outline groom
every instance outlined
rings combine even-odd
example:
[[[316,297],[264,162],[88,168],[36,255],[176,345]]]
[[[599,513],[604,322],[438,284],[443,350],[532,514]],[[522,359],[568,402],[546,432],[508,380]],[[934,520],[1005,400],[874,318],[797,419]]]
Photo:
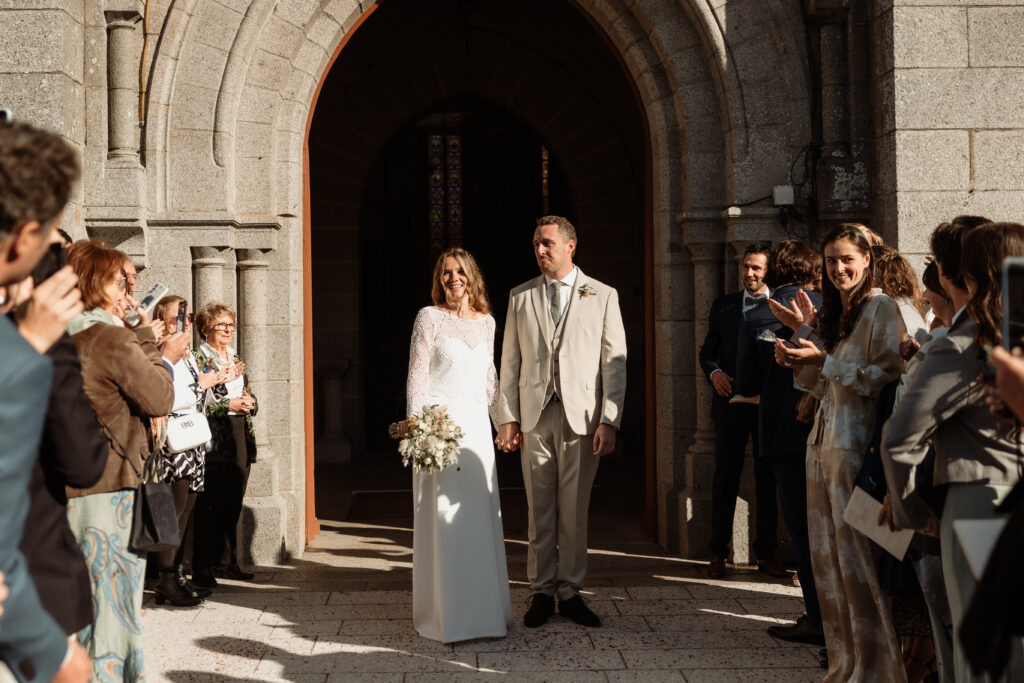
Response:
[[[622,414],[626,379],[626,343],[616,290],[584,275],[572,262],[578,240],[573,225],[563,216],[545,216],[539,219],[532,244],[542,275],[511,291],[504,334],[498,411],[499,429],[495,444],[507,453],[522,444],[522,467],[529,508],[529,545],[527,571],[534,595],[523,621],[527,627],[539,627],[554,613],[557,594],[559,613],[585,626],[600,627],[600,620],[578,595],[587,567],[587,519],[590,493],[600,457],[613,451]]]

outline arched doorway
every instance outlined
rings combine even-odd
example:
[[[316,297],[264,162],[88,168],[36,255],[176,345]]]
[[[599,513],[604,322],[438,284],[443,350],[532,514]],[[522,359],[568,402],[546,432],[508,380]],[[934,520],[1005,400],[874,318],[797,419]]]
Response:
[[[446,243],[458,242],[475,251],[488,279],[500,329],[508,288],[536,275],[529,246],[534,217],[543,213],[541,183],[544,149],[548,153],[549,210],[568,214],[581,233],[578,263],[584,271],[618,288],[630,346],[629,383],[618,476],[614,467],[603,468],[620,501],[635,500],[640,509],[653,492],[644,488],[649,466],[646,399],[647,288],[651,277],[645,252],[649,221],[645,203],[648,144],[642,111],[622,66],[597,31],[570,1],[529,0],[515,4],[395,0],[379,6],[353,34],[325,78],[309,132],[309,172],[315,414],[316,466],[325,473],[335,461],[348,460],[347,473],[374,466],[394,447],[383,438],[388,422],[402,417],[408,336],[415,310],[429,302],[429,272],[433,262],[429,219],[429,135],[459,136],[462,156],[462,226],[444,233]]]

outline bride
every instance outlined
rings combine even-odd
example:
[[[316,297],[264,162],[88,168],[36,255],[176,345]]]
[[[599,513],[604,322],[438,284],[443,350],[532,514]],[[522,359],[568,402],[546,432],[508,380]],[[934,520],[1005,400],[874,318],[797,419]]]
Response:
[[[418,311],[412,335],[407,393],[407,411],[410,416],[431,404],[446,406],[453,421],[461,427],[465,435],[458,453],[458,467],[432,473],[414,472],[413,624],[421,636],[446,643],[478,638],[506,636],[510,615],[509,589],[489,410],[497,399],[497,379],[493,361],[495,325],[477,264],[467,251],[457,247],[442,253],[433,271],[432,305]],[[401,433],[407,428],[408,419],[398,426]]]

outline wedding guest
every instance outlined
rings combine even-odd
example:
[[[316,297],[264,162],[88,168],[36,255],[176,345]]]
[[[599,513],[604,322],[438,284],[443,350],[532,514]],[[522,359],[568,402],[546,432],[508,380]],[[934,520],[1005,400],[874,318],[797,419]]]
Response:
[[[241,569],[238,563],[238,526],[251,465],[257,458],[253,419],[258,409],[256,398],[251,392],[244,364],[230,345],[236,329],[235,313],[225,305],[212,302],[200,309],[195,322],[203,341],[194,352],[196,363],[203,373],[213,372],[224,373],[226,393],[221,399],[206,406],[206,413],[213,436],[212,445],[206,456],[206,475],[204,489],[197,496],[194,515],[192,583],[203,588],[214,588],[217,584],[213,571],[224,577],[237,580],[251,580],[254,575]]]
[[[921,344],[927,335],[929,326],[924,319],[927,312],[926,304],[917,275],[910,263],[896,249],[883,245],[872,247],[872,254],[876,286],[897,303],[909,337]]]
[[[135,265],[131,260],[126,258],[123,267],[126,280],[126,294],[129,298],[134,297],[137,283],[137,271]]]
[[[184,540],[188,521],[198,493],[204,489],[207,443],[173,453],[166,441],[157,452],[157,480],[171,483],[180,539]],[[191,353],[186,353],[173,365],[174,406],[168,420],[197,414],[205,416],[206,407],[217,400],[214,395],[213,387],[221,388],[229,370],[200,372]],[[159,583],[155,591],[157,604],[167,601],[176,606],[197,606],[211,591],[207,588],[192,585],[185,577],[182,566],[183,541],[176,549],[166,549],[159,552]],[[179,307],[187,307],[187,302],[180,296],[164,296],[154,307],[154,318],[163,322],[165,332],[170,337],[176,330]],[[187,314],[184,332],[191,340],[192,315]]]
[[[753,441],[754,453],[758,452],[758,408],[756,397],[762,378],[747,375],[757,367],[752,343],[741,343],[741,329],[750,316],[772,316],[766,305],[771,293],[764,281],[771,247],[766,242],[747,246],[740,266],[744,291],[722,295],[712,303],[706,336],[699,352],[699,363],[713,388],[711,414],[715,427],[715,468],[712,484],[712,515],[708,577],[715,579],[723,577],[732,539],[734,514],[748,441]],[[789,575],[775,558],[777,518],[776,484],[770,463],[767,459],[755,457],[753,464],[756,488],[757,536],[753,545],[759,571],[781,579]]]
[[[53,382],[48,402],[38,457],[33,470],[30,486],[31,503],[25,523],[26,532],[20,546],[44,606],[68,635],[74,634],[93,622],[93,607],[88,567],[68,522],[66,486],[87,487],[95,484],[104,471],[108,455],[107,442],[98,424],[91,404],[83,389],[81,366],[75,345],[70,335],[64,332],[45,354],[53,362]],[[48,315],[46,299],[52,296],[60,263],[53,249],[54,244],[61,250],[60,236],[55,231],[51,236],[51,248],[32,274],[30,285],[23,288],[29,297],[18,317],[19,329],[23,334],[40,324],[36,319]]]
[[[777,483],[779,501],[783,518],[792,541],[800,587],[804,600],[805,613],[793,625],[777,625],[767,628],[770,635],[783,640],[825,646],[817,593],[811,563],[807,517],[805,457],[810,425],[797,419],[797,407],[807,394],[794,386],[792,371],[774,362],[773,344],[761,340],[756,347],[758,362],[764,377],[758,416],[759,448],[758,456],[768,460]],[[821,275],[821,259],[812,247],[798,240],[786,240],[777,245],[769,258],[766,282],[772,289],[771,299],[783,305],[795,300],[799,292],[806,292],[806,286]],[[765,327],[773,332],[773,338],[790,339],[792,331],[776,319],[775,324]],[[810,300],[814,306],[820,306],[820,294],[810,293]]]
[[[166,415],[173,405],[173,387],[147,319],[132,331],[121,320],[129,305],[123,266],[126,257],[122,252],[85,241],[73,244],[67,257],[77,276],[85,311],[74,318],[68,328],[77,348],[82,368],[83,386],[109,443],[105,469],[98,483],[86,489],[68,488],[68,515],[72,530],[89,561],[95,615],[91,625],[78,635],[93,660],[96,680],[104,680],[108,667],[122,670],[124,681],[141,681],[145,675],[140,621],[145,561],[128,548],[136,491],[150,455],[149,418]],[[187,349],[180,338],[177,343],[164,345],[163,355],[175,363]]]
[[[893,625],[890,603],[879,583],[870,541],[842,519],[873,430],[878,393],[886,384],[897,378],[902,368],[899,346],[906,332],[897,304],[873,285],[871,245],[856,224],[840,224],[827,235],[821,246],[825,269],[822,307],[817,321],[824,348],[802,338],[798,349],[787,348],[782,341],[776,342],[776,358],[798,370],[797,382],[822,400],[811,430],[806,458],[808,521],[812,564],[821,607],[829,667],[824,681],[906,681]]]
[[[19,547],[29,503],[29,483],[40,440],[52,375],[51,362],[41,354],[61,337],[67,316],[81,308],[72,271],[63,268],[53,279],[58,288],[56,298],[47,301],[47,321],[29,341],[7,316],[0,316],[0,450],[0,567],[4,584],[0,622],[0,650],[4,661],[25,680],[83,683],[89,679],[91,664],[83,648],[76,641],[69,641],[53,617],[44,609]],[[24,124],[0,124],[0,287],[23,281],[43,256],[51,230],[56,226],[80,172],[76,152],[59,137]]]
[[[984,519],[996,517],[995,506],[1007,495],[1020,476],[1020,436],[1011,423],[997,419],[988,408],[979,378],[985,369],[984,347],[1001,343],[1001,264],[1006,256],[1024,256],[1024,226],[1012,223],[989,223],[963,232],[960,273],[969,295],[965,313],[960,315],[946,336],[934,343],[884,431],[884,463],[893,501],[893,515],[897,526],[914,529],[940,529],[943,574],[954,625],[954,676],[957,681],[985,680],[972,674],[961,648],[959,627],[976,582],[952,526],[956,519]],[[936,454],[935,483],[948,484],[941,524],[916,492],[914,473],[932,445]],[[1024,667],[1024,643],[1014,643],[1014,660]],[[947,276],[944,260],[936,253],[941,276]]]

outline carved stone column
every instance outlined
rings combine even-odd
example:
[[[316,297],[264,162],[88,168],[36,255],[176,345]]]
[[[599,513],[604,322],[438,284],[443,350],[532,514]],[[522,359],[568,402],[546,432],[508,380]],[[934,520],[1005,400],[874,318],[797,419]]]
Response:
[[[196,311],[212,301],[223,301],[223,279],[227,262],[223,255],[227,247],[191,247],[193,263],[193,303]]]
[[[238,334],[239,354],[245,361],[247,374],[252,383],[266,378],[267,336],[267,316],[269,296],[268,277],[269,263],[264,252],[258,249],[240,249],[237,253],[238,285]],[[259,429],[256,436],[261,436]]]
[[[116,159],[134,165],[139,163],[138,72],[142,38],[140,24],[142,18],[138,11],[131,9],[105,11],[107,30],[108,114],[108,159]]]
[[[694,286],[694,321],[696,377],[696,430],[693,443],[687,454],[688,487],[685,494],[688,498],[680,504],[680,538],[681,552],[688,557],[704,557],[708,552],[711,524],[711,487],[714,470],[715,437],[711,414],[712,389],[705,380],[696,356],[707,332],[707,325],[712,303],[721,293],[721,277],[725,238],[725,229],[719,211],[688,211],[677,217],[683,232],[683,241],[692,255]]]

